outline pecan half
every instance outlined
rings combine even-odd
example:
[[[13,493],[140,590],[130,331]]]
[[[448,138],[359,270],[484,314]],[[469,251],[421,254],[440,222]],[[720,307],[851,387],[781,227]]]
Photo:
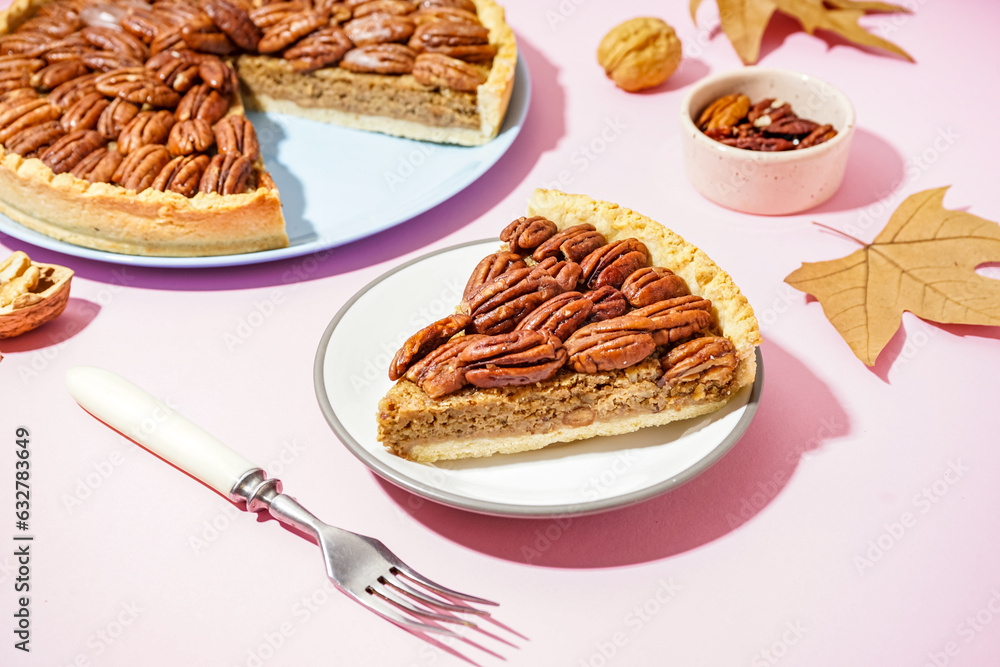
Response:
[[[120,98],[114,98],[104,110],[98,120],[96,128],[107,140],[117,141],[123,129],[139,112],[139,107]]]
[[[594,307],[589,318],[591,322],[603,321],[624,315],[628,309],[628,304],[626,298],[617,288],[607,285],[586,293],[583,295],[594,303]]]
[[[119,22],[123,30],[148,44],[154,40],[160,30],[167,24],[157,13],[145,7],[131,6]]]
[[[459,313],[441,319],[423,328],[410,337],[396,353],[389,367],[389,379],[395,381],[404,375],[410,367],[470,324],[472,318],[467,315]]]
[[[79,31],[83,38],[90,44],[102,50],[112,52],[134,61],[143,62],[148,58],[148,48],[142,41],[126,31],[102,26],[90,25]]]
[[[236,51],[237,47],[224,32],[220,31],[207,15],[203,15],[183,24],[180,31],[181,40],[191,49],[199,52],[220,55],[227,55]]]
[[[488,62],[496,55],[496,50],[489,42],[489,30],[480,24],[450,20],[427,21],[417,27],[409,41],[409,46],[419,53],[427,52],[439,53],[470,62]]]
[[[469,345],[487,336],[476,334],[456,336],[435,349],[410,367],[405,374],[405,378],[418,385],[432,398],[437,398],[459,390],[466,384],[465,375],[465,364],[459,360],[460,353]]]
[[[366,46],[352,49],[346,53],[340,63],[340,67],[349,71],[386,74],[406,74],[412,71],[416,53],[408,47],[402,44],[389,43]]]
[[[145,62],[145,67],[153,71],[157,78],[172,89],[180,93],[187,92],[197,81],[200,69],[200,60],[197,54],[189,50],[166,50],[158,53]]]
[[[93,183],[110,183],[112,177],[124,158],[118,150],[101,147],[93,151],[77,163],[71,171],[72,175]]]
[[[564,291],[557,281],[543,269],[535,267],[511,270],[484,284],[472,293],[464,307],[473,318],[473,322],[469,328],[471,332],[494,335],[513,331],[518,323],[532,311],[550,298]]]
[[[39,156],[42,162],[52,169],[53,173],[60,174],[70,171],[84,158],[97,149],[104,147],[105,141],[95,130],[78,130],[64,136],[53,143],[44,151]]]
[[[214,143],[214,134],[210,125],[206,121],[196,118],[178,122],[171,128],[167,144],[171,154],[175,156],[179,156],[206,152]]]
[[[157,190],[174,192],[190,198],[198,193],[200,181],[210,161],[208,155],[200,154],[198,155],[187,155],[175,157],[163,167],[152,183],[150,187]]]
[[[20,25],[18,29],[18,33],[39,33],[54,38],[62,38],[76,31],[81,27],[82,23],[78,15],[71,11],[63,11],[53,15],[41,15],[37,14]]]
[[[767,137],[759,136],[753,136],[723,139],[720,140],[721,143],[743,149],[767,152],[790,150],[795,149],[795,144],[790,140],[780,137]]]
[[[61,120],[64,129],[68,132],[79,129],[95,129],[101,116],[111,102],[99,93],[95,91],[80,99],[66,111]]]
[[[147,104],[154,107],[167,108],[175,108],[180,100],[179,94],[160,80],[153,72],[143,67],[134,67],[115,70],[99,75],[94,81],[96,89],[103,94],[112,97],[116,96],[136,104]]]
[[[12,152],[25,157],[33,157],[40,153],[57,140],[64,136],[65,132],[60,122],[53,120],[33,126],[22,131],[7,141],[6,147]]]
[[[291,62],[293,70],[300,72],[312,71],[327,66],[339,63],[343,57],[353,46],[352,42],[342,28],[338,26],[329,26],[315,31],[302,39],[283,53],[283,57]]]
[[[169,50],[187,50],[191,48],[184,39],[181,27],[175,26],[160,30],[150,44],[150,53],[153,55]]]
[[[557,257],[561,254],[565,258],[579,263],[588,255],[595,250],[607,244],[605,237],[599,233],[592,224],[581,224],[564,229],[552,236],[537,247],[532,255],[535,261],[540,262],[549,257]]]
[[[418,25],[429,22],[440,20],[449,20],[467,22],[475,24],[481,23],[478,16],[472,11],[451,7],[436,7],[432,8],[422,8],[410,15]]]
[[[237,86],[236,74],[234,69],[217,56],[209,54],[203,54],[199,56],[198,73],[204,82],[224,95],[230,94]]]
[[[559,338],[549,331],[518,330],[508,333],[481,338],[468,345],[459,353],[458,358],[466,367],[465,380],[478,387],[485,388],[526,385],[545,380],[555,374],[566,362],[568,355]]]
[[[662,360],[662,368],[664,372],[658,382],[659,386],[693,379],[702,374],[711,375],[710,379],[713,383],[721,385],[727,384],[733,370],[739,364],[735,347],[729,339],[719,336],[706,336],[683,343],[672,349]]]
[[[713,322],[711,301],[694,295],[688,295],[661,301],[635,310],[631,314],[650,318],[656,325],[657,329],[652,334],[657,345],[665,345],[677,342],[709,327]]]
[[[589,288],[595,289],[607,284],[620,289],[627,278],[635,271],[648,265],[649,259],[649,251],[643,243],[633,238],[628,238],[600,247],[589,254],[579,263],[583,269],[583,279]]]
[[[31,81],[31,85],[44,91],[51,90],[67,82],[87,74],[91,70],[79,59],[71,59],[50,64],[33,75]]]
[[[108,51],[94,51],[82,53],[72,59],[80,59],[88,68],[95,71],[106,72],[125,68],[138,67],[142,65],[142,61],[126,57],[116,53]]]
[[[828,124],[817,126],[809,135],[799,141],[795,149],[801,149],[806,148],[823,143],[833,138],[838,133]]]
[[[129,155],[144,146],[154,144],[165,144],[175,123],[173,114],[165,110],[158,111],[143,111],[138,113],[121,131],[117,140],[118,144],[118,150],[124,155]]]
[[[273,53],[288,47],[299,39],[320,28],[327,25],[329,19],[325,13],[313,10],[308,10],[289,15],[273,25],[264,29],[256,49],[261,53]]]
[[[31,127],[54,120],[60,117],[62,112],[59,108],[51,104],[45,99],[37,99],[24,98],[14,104],[0,115],[0,143],[6,144],[9,140],[21,132]]]
[[[304,11],[306,7],[303,3],[296,0],[285,2],[274,2],[265,4],[249,11],[248,15],[253,23],[260,29],[266,29],[297,13]]]
[[[150,187],[157,176],[163,168],[171,159],[170,153],[165,146],[157,144],[148,144],[140,147],[127,155],[115,171],[111,179],[129,191],[141,192]]]
[[[191,118],[199,118],[211,124],[218,122],[229,108],[229,99],[207,83],[197,85],[187,92],[181,100],[176,109],[176,116],[179,121],[187,120]]]
[[[213,157],[206,168],[199,185],[199,192],[208,193],[217,193],[225,195],[240,194],[246,192],[251,183],[251,178],[253,174],[253,164],[244,156],[219,154]]]
[[[344,24],[343,29],[352,42],[359,47],[371,45],[405,41],[414,33],[415,27],[413,20],[408,17],[382,13],[375,13],[360,18],[356,18]]]
[[[552,221],[540,216],[521,217],[508,224],[500,233],[500,238],[508,244],[510,251],[523,255],[528,254],[558,232],[558,228]]]
[[[415,6],[411,0],[369,0],[357,5],[353,9],[353,18],[361,18],[375,13],[402,16],[408,15],[415,11]]]
[[[802,136],[807,135],[814,131],[820,124],[810,120],[794,117],[786,117],[776,121],[772,120],[772,122],[761,128],[765,135],[783,135]]]
[[[471,0],[419,0],[417,3],[417,9],[451,8],[460,9],[472,13],[476,13],[477,9],[475,3]]]
[[[0,55],[22,55],[32,57],[40,56],[50,49],[54,39],[42,33],[19,32],[0,37]]]
[[[656,329],[654,322],[649,318],[628,314],[619,317],[587,325],[579,329],[566,340],[565,345],[570,355],[569,364],[576,372],[591,373],[625,368],[640,362],[654,352],[656,345],[650,332]]]
[[[27,85],[30,75],[39,71],[47,66],[47,62],[41,59],[18,55],[4,55],[0,57],[0,79],[6,79],[14,76],[18,79],[25,78],[23,85]]]
[[[485,283],[510,270],[527,268],[526,264],[520,256],[514,253],[501,251],[487,256],[477,264],[463,292],[463,301],[467,301],[471,294]]]
[[[634,308],[639,308],[653,304],[657,302],[686,295],[690,292],[684,280],[668,269],[661,267],[644,267],[632,272],[621,286],[621,290],[628,301]]]
[[[555,278],[558,284],[566,291],[575,289],[582,276],[582,269],[579,264],[566,260],[558,260],[555,258],[547,258],[535,266]]]
[[[251,122],[243,116],[234,114],[226,117],[217,123],[213,128],[218,153],[225,155],[243,155],[253,162],[260,157],[260,148],[255,130]]]
[[[209,0],[201,5],[205,11],[216,25],[228,36],[231,41],[241,48],[251,52],[256,51],[261,37],[261,31],[252,21],[247,11],[227,0]]]
[[[564,341],[573,333],[585,324],[594,306],[593,302],[577,291],[568,291],[554,297],[540,305],[518,324],[515,330],[526,329],[541,331],[550,331],[560,339]]]
[[[95,81],[98,75],[95,73],[90,73],[67,81],[59,85],[50,92],[47,99],[51,103],[62,109],[67,109],[73,104],[81,98],[96,89]]]
[[[744,94],[734,93],[720,98],[714,101],[703,110],[696,123],[700,129],[704,131],[724,127],[730,127],[736,124],[748,114],[751,104],[750,99]]]

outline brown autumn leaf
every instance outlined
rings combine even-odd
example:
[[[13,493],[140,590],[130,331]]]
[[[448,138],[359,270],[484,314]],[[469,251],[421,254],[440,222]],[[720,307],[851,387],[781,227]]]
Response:
[[[806,263],[786,277],[785,282],[816,297],[821,303],[826,316],[860,359],[870,366],[898,329],[904,310],[933,322],[1000,326],[1000,281],[978,275],[974,269],[983,263],[1000,261],[1000,225],[966,212],[944,209],[943,202],[946,187],[921,192],[908,197],[893,214],[886,226],[874,241],[844,258],[816,263]]]
[[[856,44],[890,51],[912,62],[913,58],[897,45],[867,31],[858,24],[858,19],[870,12],[897,13],[909,13],[909,9],[892,3],[851,0],[716,0],[720,14],[721,26],[744,64],[753,64],[758,60],[763,34],[774,12],[779,11],[797,19],[807,33],[811,35],[818,29],[831,31]],[[702,0],[690,0],[689,5],[692,18],[697,25],[696,12]]]

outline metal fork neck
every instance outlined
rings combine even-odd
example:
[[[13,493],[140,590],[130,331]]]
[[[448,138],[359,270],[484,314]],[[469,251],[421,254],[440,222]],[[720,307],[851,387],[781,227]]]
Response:
[[[259,468],[247,472],[234,486],[229,496],[234,502],[245,501],[247,511],[254,512],[265,510],[281,522],[315,535],[326,525],[300,505],[295,499],[282,493],[283,488],[279,479],[267,479],[266,472]]]

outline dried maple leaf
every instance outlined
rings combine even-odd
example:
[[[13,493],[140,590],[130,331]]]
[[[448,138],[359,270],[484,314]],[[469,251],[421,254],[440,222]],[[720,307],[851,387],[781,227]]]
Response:
[[[816,29],[829,30],[856,44],[887,50],[913,62],[912,57],[898,46],[867,31],[858,24],[858,19],[868,12],[909,13],[906,8],[891,3],[850,0],[716,0],[720,14],[721,26],[744,64],[752,64],[757,61],[764,32],[774,12],[780,11],[797,19],[808,34],[813,34]],[[693,19],[697,25],[696,12],[702,0],[690,0],[690,11]]]
[[[924,319],[942,323],[1000,325],[1000,281],[978,275],[974,269],[983,263],[1000,261],[1000,225],[966,212],[944,209],[943,200],[947,187],[919,192],[907,198],[892,215],[887,225],[872,243],[841,259],[805,264],[785,278],[785,282],[816,297],[821,303],[826,316],[860,359],[870,366],[898,329],[904,310]]]

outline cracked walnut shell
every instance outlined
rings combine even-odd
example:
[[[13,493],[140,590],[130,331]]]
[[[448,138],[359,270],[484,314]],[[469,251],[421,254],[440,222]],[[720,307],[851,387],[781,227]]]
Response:
[[[639,17],[622,23],[606,34],[599,45],[597,55],[598,61],[619,88],[632,92],[660,85],[677,69],[682,57],[682,45],[673,28],[659,18]]]
[[[26,253],[18,251],[0,263],[0,339],[21,335],[55,318],[63,312],[68,302],[73,271],[65,267],[32,262]]]

